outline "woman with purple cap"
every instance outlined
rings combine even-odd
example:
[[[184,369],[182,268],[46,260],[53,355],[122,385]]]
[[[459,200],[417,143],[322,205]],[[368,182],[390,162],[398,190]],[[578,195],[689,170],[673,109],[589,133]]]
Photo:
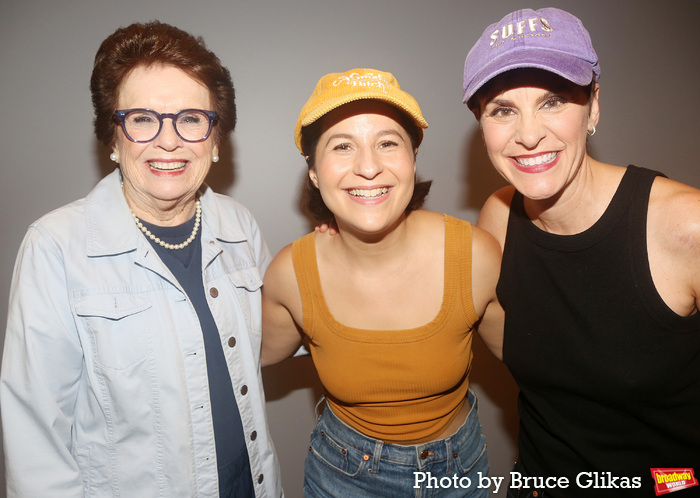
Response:
[[[497,292],[505,311],[504,359],[520,388],[519,405],[520,418],[519,457],[511,485],[512,496],[646,496],[652,494],[651,467],[700,468],[700,225],[700,190],[672,181],[657,172],[633,166],[621,167],[600,162],[587,155],[587,139],[595,134],[599,119],[599,65],[589,35],[579,20],[565,11],[550,9],[515,11],[487,28],[465,59],[464,100],[478,119],[487,152],[495,168],[512,185],[493,194],[486,203],[477,224],[494,235],[504,250]]]
[[[476,397],[469,388],[473,330],[480,319],[479,332],[500,357],[501,319],[494,291],[501,257],[497,242],[484,231],[449,216],[419,209],[431,184],[416,181],[416,155],[427,124],[414,97],[402,90],[392,74],[368,68],[324,75],[301,112],[294,138],[308,165],[309,207],[320,223],[335,219],[337,235],[313,231],[280,251],[266,272],[263,296],[263,365],[282,361],[298,349],[304,335],[326,393],[324,409],[313,432],[305,466],[305,495],[314,497],[367,496],[488,496],[488,490],[479,488],[480,478],[487,479],[488,465],[478,417]],[[495,323],[493,338],[486,330]]]

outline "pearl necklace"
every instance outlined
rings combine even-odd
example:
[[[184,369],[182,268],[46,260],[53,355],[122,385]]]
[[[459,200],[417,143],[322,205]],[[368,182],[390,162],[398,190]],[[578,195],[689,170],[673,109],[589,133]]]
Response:
[[[173,250],[182,249],[190,244],[195,239],[200,225],[201,217],[201,203],[199,199],[196,199],[196,205],[195,222],[193,230],[189,237],[183,242],[179,244],[170,244],[165,242],[155,235],[146,227],[143,224],[133,212],[131,213],[137,226],[147,237],[166,249]]]

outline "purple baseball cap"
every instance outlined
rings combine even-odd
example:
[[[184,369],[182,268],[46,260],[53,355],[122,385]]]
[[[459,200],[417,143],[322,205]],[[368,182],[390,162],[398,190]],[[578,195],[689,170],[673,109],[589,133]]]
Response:
[[[588,32],[579,19],[565,11],[555,8],[544,8],[539,10],[525,9],[510,13],[497,23],[490,25],[483,33],[466,57],[464,73],[464,95],[463,102],[467,103],[477,90],[497,75],[509,70],[519,68],[538,68],[552,72],[572,82],[582,86],[598,81],[600,73],[599,63]]]

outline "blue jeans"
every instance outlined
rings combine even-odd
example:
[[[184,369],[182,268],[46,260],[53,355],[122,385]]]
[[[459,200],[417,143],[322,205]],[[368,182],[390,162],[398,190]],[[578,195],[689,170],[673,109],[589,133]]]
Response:
[[[514,487],[510,482],[507,495],[507,498],[546,498],[552,495],[543,489],[524,487]],[[514,464],[513,472],[517,472],[524,477],[529,477],[522,464],[521,464],[519,460]]]
[[[414,445],[387,444],[382,441],[364,435],[340,421],[327,404],[311,435],[311,441],[305,462],[304,492],[306,497],[395,497],[400,498],[417,497],[489,497],[489,491],[485,484],[483,488],[479,488],[481,477],[485,481],[488,474],[488,466],[485,441],[478,418],[478,401],[475,394],[469,391],[468,398],[471,409],[464,423],[456,433],[445,439]]]

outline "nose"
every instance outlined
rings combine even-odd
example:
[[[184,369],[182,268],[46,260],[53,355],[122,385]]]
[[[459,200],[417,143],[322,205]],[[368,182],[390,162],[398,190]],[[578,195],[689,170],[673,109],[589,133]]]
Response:
[[[177,134],[174,127],[174,121],[170,118],[163,118],[163,123],[159,134],[154,140],[154,146],[170,151],[178,148],[181,144],[181,139]]]
[[[525,114],[521,114],[518,124],[515,138],[516,142],[531,150],[536,148],[539,143],[546,136],[546,128],[541,119],[534,115]]]
[[[364,151],[357,155],[353,170],[354,174],[369,180],[373,179],[383,171],[383,166],[381,162],[372,151]]]

